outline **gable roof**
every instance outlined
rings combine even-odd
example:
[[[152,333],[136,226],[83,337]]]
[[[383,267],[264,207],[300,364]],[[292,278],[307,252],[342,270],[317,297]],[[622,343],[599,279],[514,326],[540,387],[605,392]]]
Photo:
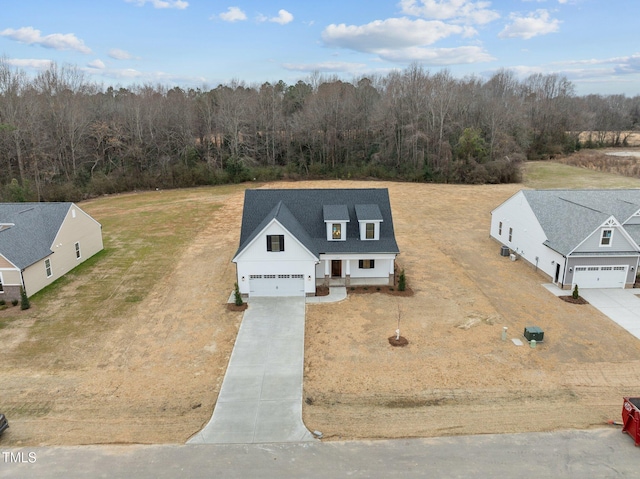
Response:
[[[23,269],[52,254],[51,247],[72,203],[0,203],[0,223],[13,225],[0,231],[0,253],[18,268]]]
[[[640,189],[632,190],[521,190],[547,237],[546,245],[564,255],[569,254],[591,234],[612,216],[620,223],[624,222],[640,209]],[[640,231],[636,228],[625,228],[636,243],[640,245]]]
[[[390,203],[387,189],[247,189],[245,195],[239,248],[235,257],[275,218],[311,252],[317,256],[323,253],[399,253],[394,233]],[[376,241],[361,241],[356,213],[355,204],[378,205],[382,221],[380,229],[380,239]],[[349,222],[346,241],[327,241],[325,219],[325,213],[342,219]],[[345,208],[334,208],[339,205]]]

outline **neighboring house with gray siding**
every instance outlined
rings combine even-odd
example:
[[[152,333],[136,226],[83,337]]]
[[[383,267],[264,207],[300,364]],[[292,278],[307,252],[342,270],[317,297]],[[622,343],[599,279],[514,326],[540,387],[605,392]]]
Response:
[[[552,281],[562,288],[573,288],[576,284],[580,288],[619,288],[632,287],[635,281],[640,257],[640,190],[521,190],[492,211],[490,236],[546,274]]]
[[[66,203],[0,203],[0,299],[6,300],[19,299],[21,286],[29,297],[56,280],[96,253],[103,249],[102,226],[74,203]]]
[[[236,264],[238,285],[242,294],[253,296],[282,296],[315,295],[317,285],[394,285],[395,260],[399,251],[395,238],[388,189],[248,189],[245,193],[240,245],[232,261]]]

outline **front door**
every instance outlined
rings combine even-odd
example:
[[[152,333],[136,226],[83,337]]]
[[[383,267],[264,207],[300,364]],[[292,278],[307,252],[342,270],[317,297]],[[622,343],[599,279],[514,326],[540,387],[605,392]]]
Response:
[[[342,275],[342,260],[332,260],[331,263],[331,276],[334,277],[341,277]]]

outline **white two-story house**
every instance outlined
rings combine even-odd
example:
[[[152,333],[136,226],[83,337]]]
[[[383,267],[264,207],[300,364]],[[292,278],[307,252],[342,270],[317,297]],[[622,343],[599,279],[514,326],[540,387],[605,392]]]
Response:
[[[238,285],[242,294],[253,296],[281,296],[314,295],[318,285],[393,285],[395,277],[395,259],[399,251],[395,238],[388,189],[249,189],[245,193],[240,245],[232,261],[236,264]]]

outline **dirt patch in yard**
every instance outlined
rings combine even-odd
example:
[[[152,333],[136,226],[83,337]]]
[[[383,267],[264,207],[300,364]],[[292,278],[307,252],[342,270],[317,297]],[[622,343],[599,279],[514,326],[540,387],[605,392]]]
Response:
[[[400,299],[386,294],[350,295],[346,301],[335,304],[314,304],[307,307],[304,395],[311,400],[303,406],[303,417],[309,429],[322,431],[326,439],[402,437],[535,431],[602,426],[609,419],[619,419],[622,397],[640,391],[640,342],[589,305],[578,306],[560,301],[541,285],[548,281],[523,260],[513,262],[499,255],[500,246],[488,236],[490,211],[522,187],[518,185],[490,186],[456,186],[405,184],[376,184],[390,189],[396,234],[401,252],[398,260],[415,295]],[[522,338],[525,326],[539,326],[545,331],[545,341],[532,350]],[[401,333],[410,343],[401,349],[390,346],[388,339],[396,329],[399,313]],[[521,338],[526,345],[517,347],[510,338]],[[504,326],[508,328],[507,342],[500,338]]]

